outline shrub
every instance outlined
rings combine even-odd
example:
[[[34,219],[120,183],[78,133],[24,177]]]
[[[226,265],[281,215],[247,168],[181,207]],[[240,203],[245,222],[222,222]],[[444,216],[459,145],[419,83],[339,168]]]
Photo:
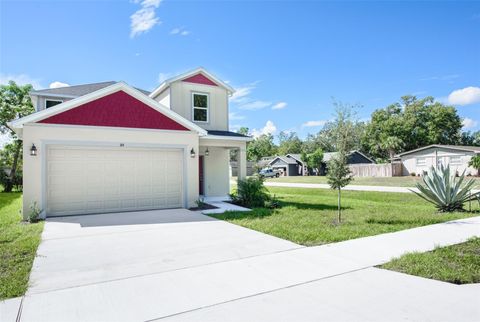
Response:
[[[439,169],[431,167],[427,174],[422,176],[423,184],[417,183],[416,186],[420,192],[412,191],[425,200],[433,204],[439,211],[446,212],[450,212],[459,210],[463,210],[463,205],[470,200],[474,200],[479,198],[480,192],[472,194],[471,189],[475,183],[475,179],[470,179],[464,183],[465,175],[465,171],[457,178],[454,173],[450,173],[450,167],[441,165]]]
[[[269,193],[263,183],[263,179],[256,176],[238,180],[238,185],[236,190],[230,196],[233,202],[242,206],[250,208],[260,207],[264,207],[267,201],[271,200]]]
[[[31,223],[35,223],[39,221],[40,219],[40,215],[41,211],[36,201],[32,203],[30,207],[30,212],[28,216],[28,221]]]
[[[22,173],[21,171],[17,171],[13,179],[12,186],[18,191],[22,191],[23,183],[23,178]],[[0,169],[0,185],[4,187],[6,187],[10,182],[10,178],[6,171],[2,169]]]

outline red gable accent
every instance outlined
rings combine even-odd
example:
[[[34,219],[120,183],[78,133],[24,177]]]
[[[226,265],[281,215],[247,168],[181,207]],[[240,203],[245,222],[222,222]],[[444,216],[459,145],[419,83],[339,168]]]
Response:
[[[119,91],[60,113],[39,121],[39,123],[76,125],[100,126],[134,128],[177,130],[188,131],[188,129],[165,115],[126,93],[123,91]]]
[[[183,80],[185,82],[196,83],[205,85],[218,86],[218,85],[202,74],[200,73],[190,77]]]

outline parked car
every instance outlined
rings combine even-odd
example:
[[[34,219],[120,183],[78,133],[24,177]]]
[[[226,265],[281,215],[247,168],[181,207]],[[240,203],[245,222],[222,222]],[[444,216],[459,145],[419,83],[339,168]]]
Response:
[[[262,169],[259,173],[260,176],[264,178],[270,178],[274,177],[278,178],[280,175],[281,174],[279,170],[276,170],[269,168],[265,169]]]

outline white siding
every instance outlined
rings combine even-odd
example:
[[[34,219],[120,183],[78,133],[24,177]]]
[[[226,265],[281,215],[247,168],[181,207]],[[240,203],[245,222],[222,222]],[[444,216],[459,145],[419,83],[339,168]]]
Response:
[[[449,165],[452,170],[461,174],[464,170],[466,174],[475,175],[477,170],[467,165],[474,153],[472,152],[443,148],[431,148],[428,149],[409,154],[402,157],[403,169],[403,175],[409,175],[413,173],[417,175],[421,174],[426,171],[431,167],[435,167],[436,159],[438,164]],[[451,161],[453,157],[454,162]],[[423,161],[425,162],[418,162]]]
[[[228,94],[226,89],[220,86],[214,86],[198,84],[180,81],[170,84],[170,92],[168,96],[163,92],[154,99],[158,101],[162,100],[166,103],[169,103],[171,109],[188,120],[193,121],[192,108],[192,93],[195,92],[209,94],[209,111],[208,122],[193,122],[201,127],[208,130],[228,130]]]

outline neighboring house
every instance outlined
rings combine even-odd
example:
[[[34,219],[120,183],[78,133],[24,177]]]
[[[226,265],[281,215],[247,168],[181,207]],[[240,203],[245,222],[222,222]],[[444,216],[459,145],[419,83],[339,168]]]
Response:
[[[38,112],[9,123],[24,143],[24,178],[23,213],[26,218],[34,201],[46,216],[57,216],[183,207],[192,207],[200,196],[227,198],[230,189],[229,176],[229,149],[238,149],[239,178],[246,176],[246,144],[251,138],[228,130],[228,98],[235,90],[202,68],[192,71],[167,80],[149,95],[122,82],[90,84],[31,92]],[[54,105],[46,101],[53,98],[61,99],[62,103]]]
[[[288,154],[285,156],[279,156],[275,157],[270,161],[268,162],[268,166],[276,170],[280,170],[283,176],[301,176],[306,174],[306,167],[301,160],[301,154]]]
[[[467,165],[473,156],[480,154],[480,147],[470,146],[438,145],[430,145],[421,148],[398,154],[391,162],[402,162],[402,175],[419,175],[428,170],[430,167],[442,164],[445,166],[449,165],[452,170],[462,174],[463,170],[468,175],[475,175],[477,170]]]
[[[371,164],[375,163],[375,161],[363,153],[357,150],[353,150],[348,154],[347,159],[347,164],[351,165],[356,164]],[[328,162],[339,152],[328,152],[324,153],[322,164],[320,170],[320,175],[325,175],[327,171],[327,166]]]

